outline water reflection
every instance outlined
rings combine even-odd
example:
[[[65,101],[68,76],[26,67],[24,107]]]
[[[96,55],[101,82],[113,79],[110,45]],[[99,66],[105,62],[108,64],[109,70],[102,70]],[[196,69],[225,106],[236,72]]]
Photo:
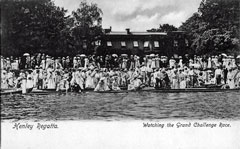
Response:
[[[142,92],[136,93],[132,92],[128,93],[121,93],[105,94],[88,92],[90,93],[75,93],[61,94],[37,95],[13,95],[1,96],[1,114],[2,120],[58,120],[72,120],[81,119],[100,120],[145,119],[240,119],[240,92],[233,92],[203,93],[158,93]]]

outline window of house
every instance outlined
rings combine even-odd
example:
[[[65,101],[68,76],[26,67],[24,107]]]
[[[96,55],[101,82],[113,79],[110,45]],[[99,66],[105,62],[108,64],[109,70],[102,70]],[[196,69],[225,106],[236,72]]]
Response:
[[[133,45],[134,47],[138,47],[138,41],[133,41]]]
[[[177,47],[178,45],[178,41],[174,40],[174,47]]]
[[[158,41],[154,41],[154,47],[157,47],[155,48],[159,47],[159,42]]]
[[[186,46],[189,46],[189,43],[187,39],[185,39],[185,42]]]
[[[121,41],[121,45],[122,47],[126,47],[126,42],[125,41]]]
[[[144,44],[145,49],[147,47],[149,47],[149,41],[145,41]]]
[[[95,41],[95,45],[100,46],[101,45],[101,41],[100,40],[96,40],[98,41]]]
[[[110,46],[108,47],[112,46],[112,42],[111,41],[107,41],[107,46]]]
[[[86,41],[83,41],[83,48],[86,49],[87,48],[87,44]]]

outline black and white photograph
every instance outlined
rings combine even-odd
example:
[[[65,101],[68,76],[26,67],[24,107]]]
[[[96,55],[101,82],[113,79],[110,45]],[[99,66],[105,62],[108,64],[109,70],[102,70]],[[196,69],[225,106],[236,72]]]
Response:
[[[77,148],[98,148],[102,149],[115,148],[138,148],[215,149],[239,149],[240,125],[240,0],[234,0],[72,0],[0,0],[1,29],[0,36],[1,60],[1,149],[8,149]]]

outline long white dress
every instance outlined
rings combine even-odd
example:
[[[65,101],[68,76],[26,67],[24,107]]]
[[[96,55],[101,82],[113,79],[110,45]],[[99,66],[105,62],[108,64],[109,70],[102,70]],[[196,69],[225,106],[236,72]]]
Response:
[[[154,58],[152,58],[151,68],[153,69],[156,68],[156,59]]]
[[[126,69],[127,67],[127,59],[123,58],[122,63],[122,69]]]
[[[140,64],[139,57],[136,57],[135,60],[135,68],[140,67]]]
[[[169,67],[171,68],[175,66],[175,62],[177,62],[173,59],[170,59],[169,62]]]
[[[232,72],[228,72],[227,77],[227,84],[229,85],[230,89],[231,89],[235,88],[234,77],[234,73],[231,71]]]
[[[93,90],[96,91],[106,91],[110,90],[107,84],[107,78],[103,77],[101,78],[100,79],[100,80],[97,85],[95,89]]]
[[[150,58],[148,58],[147,61],[147,67],[149,67],[150,68],[152,63],[152,59]]]
[[[84,68],[87,68],[89,64],[89,60],[90,59],[86,58],[84,60]]]
[[[54,74],[51,72],[50,72],[47,77],[47,88],[50,89],[55,89],[56,87],[55,79],[54,78]]]
[[[82,75],[82,72],[77,71],[75,77],[76,75],[76,83],[81,87],[79,88],[84,89],[84,79]]]
[[[32,74],[28,74],[27,77],[26,88],[33,88],[34,86],[33,78]]]
[[[37,85],[37,83],[39,79],[39,74],[35,72],[33,74],[33,86],[36,87]]]
[[[5,73],[2,72],[1,77],[1,88],[4,89],[8,88],[7,77],[6,71],[4,70]]]
[[[160,59],[161,58],[157,57],[156,56],[155,61],[156,68],[160,68]]]
[[[93,80],[92,73],[91,71],[87,71],[86,74],[86,84],[85,88],[94,88],[94,84]]]
[[[208,61],[207,68],[212,68],[212,62],[210,57],[209,56]]]
[[[183,68],[183,63],[181,58],[179,61],[179,64],[177,64],[181,67],[179,68]]]

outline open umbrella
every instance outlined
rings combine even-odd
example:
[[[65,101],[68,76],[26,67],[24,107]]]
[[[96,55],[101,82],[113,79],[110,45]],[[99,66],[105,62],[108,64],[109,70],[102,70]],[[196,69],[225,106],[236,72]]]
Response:
[[[86,55],[85,54],[81,54],[80,57],[86,57]]]
[[[118,57],[118,55],[116,54],[112,54],[113,57]]]
[[[240,55],[239,55],[235,58],[240,58]]]
[[[123,56],[127,57],[129,55],[125,54],[121,54],[121,56]]]
[[[226,57],[228,56],[224,53],[221,54],[221,55]]]
[[[150,57],[154,57],[156,55],[154,54],[150,54]]]
[[[24,53],[23,56],[30,56],[30,54],[28,53]]]

